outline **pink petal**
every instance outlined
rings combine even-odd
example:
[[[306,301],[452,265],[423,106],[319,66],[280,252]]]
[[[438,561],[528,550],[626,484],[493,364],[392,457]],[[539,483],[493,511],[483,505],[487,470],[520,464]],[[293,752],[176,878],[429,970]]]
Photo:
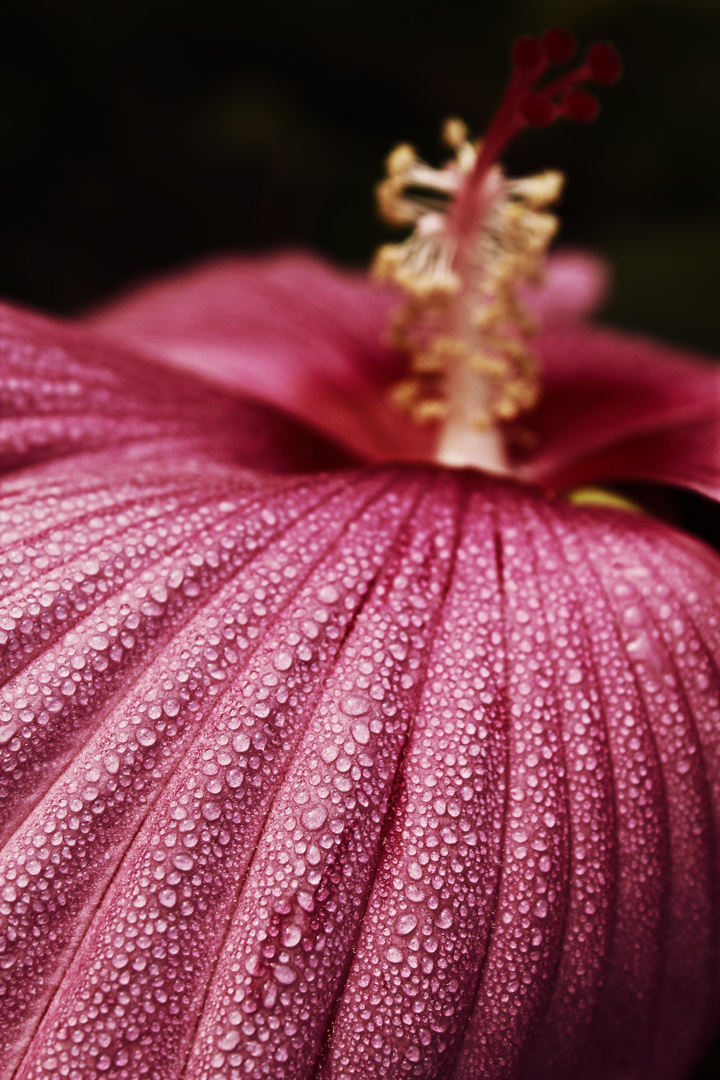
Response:
[[[365,275],[340,272],[307,254],[288,254],[255,258],[228,258],[215,260],[148,285],[89,317],[86,323],[107,336],[198,373],[224,387],[277,405],[367,460],[426,457],[431,434],[405,420],[387,403],[383,390],[401,374],[403,359],[384,345],[390,314],[399,301],[396,293],[368,280]]]
[[[362,277],[338,271],[305,254],[215,261],[149,285],[90,317],[89,324],[108,335],[207,376],[220,384],[280,406],[367,461],[431,460],[434,447],[434,431],[412,424],[387,404],[385,389],[402,372],[402,358],[382,345],[398,295]],[[608,274],[602,261],[579,252],[561,252],[550,259],[544,287],[527,291],[527,301],[544,328],[537,342],[545,372],[545,394],[538,411],[527,418],[522,440],[533,448],[516,459],[515,472],[523,480],[562,487],[590,480],[633,478],[684,484],[717,498],[720,493],[719,391],[717,370],[688,354],[667,349],[648,340],[594,328],[577,320],[598,308],[607,292]]]
[[[54,461],[7,478],[0,489],[4,710],[0,716],[0,793],[1,1061],[18,1080],[66,1074],[78,1080],[107,1076],[331,1078],[575,1076],[584,1063],[590,1077],[632,1076],[679,1080],[707,1039],[718,1014],[717,842],[720,807],[718,558],[700,545],[647,519],[576,509],[470,473],[393,468],[265,480],[188,450],[138,463],[105,451]]]
[[[586,326],[548,330],[538,341],[546,378],[544,395],[536,412],[528,420],[535,445],[525,458],[517,458],[516,473],[524,479],[564,487],[590,480],[623,479],[645,479],[691,487],[715,498],[720,498],[720,373],[716,367],[689,354],[663,347],[652,340]]]
[[[295,471],[338,463],[339,452],[311,431],[269,407],[222,393],[194,375],[168,370],[167,366],[96,337],[82,328],[0,305],[0,468],[4,471],[55,457],[104,449],[135,457],[199,455],[277,471]]]
[[[524,299],[532,313],[544,327],[581,320],[594,315],[602,309],[610,291],[610,271],[608,265],[600,258],[587,252],[571,249],[560,249],[548,258],[544,278],[540,287],[527,288]]]
[[[410,423],[386,402],[385,389],[402,373],[404,360],[384,345],[393,309],[402,301],[396,292],[371,281],[365,275],[342,272],[307,254],[218,259],[150,284],[90,316],[88,325],[115,339],[199,373],[221,385],[282,407],[368,461],[424,460],[432,456],[433,432]],[[579,252],[565,252],[550,260],[543,289],[527,289],[527,304],[544,323],[571,321],[596,308],[607,290],[607,270],[600,260]]]
[[[711,1035],[720,1007],[720,952],[717,893],[720,822],[720,561],[701,545],[646,518],[579,508],[468,472],[401,466],[297,476],[253,472],[248,462],[289,470],[295,464],[285,419],[145,361],[72,328],[4,310],[0,346],[0,447],[6,474],[0,481],[0,669],[0,1074],[16,1080],[126,1078],[432,1078],[681,1080]],[[659,415],[684,417],[659,395]]]

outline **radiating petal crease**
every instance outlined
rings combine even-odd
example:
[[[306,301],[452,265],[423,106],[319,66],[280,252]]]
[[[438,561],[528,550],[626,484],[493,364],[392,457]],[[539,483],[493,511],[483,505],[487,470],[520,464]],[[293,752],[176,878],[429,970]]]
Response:
[[[658,524],[627,514],[579,509],[474,475],[408,467],[259,480],[236,466],[129,462],[118,460],[109,489],[62,460],[8,476],[2,492],[0,566],[10,585],[0,608],[3,649],[0,890],[3,1077],[261,1078],[486,1077],[600,1077],[621,1069],[642,1077],[676,1077],[712,1029],[718,1000],[718,931],[715,907],[720,769],[717,734],[720,576],[716,557]]]
[[[720,1010],[720,561],[698,542],[642,515],[572,506],[562,498],[475,472],[409,464],[344,467],[338,451],[274,409],[232,395],[72,327],[3,308],[0,333],[0,1080],[402,1080],[681,1080],[714,1031]],[[676,468],[703,471],[712,494],[714,418],[703,435],[684,424],[705,392],[707,372],[691,366],[685,397],[662,393],[643,432],[621,409],[609,445],[594,445],[595,463],[633,438],[639,455],[669,450],[671,437],[697,441]],[[592,274],[547,304],[565,310],[565,373],[577,371],[571,311],[595,290]],[[280,261],[273,271],[299,311],[297,270]],[[355,287],[346,281],[335,297],[351,305]],[[576,452],[579,420],[564,429]],[[338,314],[337,349],[349,340]],[[645,405],[647,386],[627,376]]]

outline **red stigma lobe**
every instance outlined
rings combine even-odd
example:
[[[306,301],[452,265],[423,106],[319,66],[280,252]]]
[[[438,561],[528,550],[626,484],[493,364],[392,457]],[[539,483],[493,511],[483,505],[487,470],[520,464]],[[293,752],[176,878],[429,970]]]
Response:
[[[596,97],[588,91],[581,88],[569,90],[562,101],[561,108],[563,113],[572,119],[583,122],[591,121],[596,118],[599,112],[599,103]]]
[[[458,236],[470,230],[477,211],[477,194],[489,170],[497,161],[508,144],[527,126],[546,126],[563,115],[582,123],[595,119],[599,112],[599,103],[591,93],[581,87],[589,80],[608,85],[619,78],[622,70],[619,54],[610,43],[596,43],[590,47],[583,62],[577,67],[539,86],[549,67],[564,63],[571,58],[577,47],[572,34],[558,28],[552,28],[545,31],[539,40],[530,36],[519,37],[512,45],[512,73],[504,96],[486,131],[471,175],[454,208],[454,228]]]
[[[559,28],[545,30],[540,40],[527,36],[517,39],[512,46],[513,71],[506,93],[489,127],[481,154],[483,170],[496,159],[507,144],[527,124],[544,126],[563,114],[579,121],[593,120],[597,115],[600,107],[594,97],[585,90],[575,91],[576,87],[590,80],[607,85],[617,81],[623,71],[619,55],[610,43],[596,43],[590,47],[582,64],[543,86],[538,85],[548,68],[568,61],[576,51],[576,42],[571,34]]]
[[[547,60],[552,64],[559,64],[567,62],[575,53],[577,46],[575,39],[571,34],[564,30],[556,28],[545,30],[542,36],[541,45]]]
[[[591,76],[595,81],[605,85],[609,85],[617,81],[622,73],[622,64],[619,55],[613,46],[608,43],[596,43],[588,51],[586,63],[591,72]]]

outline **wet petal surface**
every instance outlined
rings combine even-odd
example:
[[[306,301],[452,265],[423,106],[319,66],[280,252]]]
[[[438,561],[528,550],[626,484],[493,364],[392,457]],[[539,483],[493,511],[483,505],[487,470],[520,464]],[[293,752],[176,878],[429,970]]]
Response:
[[[362,276],[339,271],[306,254],[214,261],[148,285],[91,315],[87,323],[110,337],[208,377],[223,386],[278,405],[360,458],[374,463],[398,460],[429,461],[436,451],[434,429],[414,424],[388,404],[387,389],[405,373],[405,358],[383,345],[398,298],[394,292]],[[694,356],[641,337],[597,328],[587,321],[601,303],[608,286],[608,273],[601,261],[585,253],[568,251],[552,255],[542,287],[526,290],[525,301],[541,329],[535,345],[543,369],[543,391],[538,409],[518,420],[512,473],[527,482],[559,488],[611,479],[640,479],[688,486],[714,498],[720,497],[720,379],[716,367]]]
[[[8,1076],[257,1077],[493,1077],[590,1075],[679,1076],[713,1026],[717,995],[716,828],[718,789],[718,560],[691,541],[632,515],[581,511],[466,473],[386,469],[254,482],[232,465],[109,462],[100,452],[95,465],[113,473],[103,493],[61,461],[4,481],[0,565],[14,583],[1,604],[5,664],[1,723],[3,843],[0,859],[3,1060]]]
[[[642,516],[579,508],[471,473],[413,466],[298,474],[303,434],[281,416],[109,348],[75,330],[8,310],[1,345],[0,616],[0,1074],[4,1080],[131,1078],[158,1080],[353,1080],[412,1076],[424,1080],[681,1079],[714,1031],[720,994],[717,892],[720,797],[720,566],[716,554]],[[325,460],[332,448],[317,442],[307,452]]]

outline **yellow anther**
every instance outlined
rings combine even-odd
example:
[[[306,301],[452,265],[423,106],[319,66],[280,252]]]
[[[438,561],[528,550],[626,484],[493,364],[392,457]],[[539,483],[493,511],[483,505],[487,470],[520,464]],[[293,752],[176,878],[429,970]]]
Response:
[[[483,331],[488,331],[494,328],[506,315],[506,306],[501,303],[495,302],[473,312],[473,320],[478,330]]]
[[[386,170],[389,177],[397,177],[402,175],[408,171],[419,161],[415,150],[410,144],[400,144],[391,151],[386,160]]]
[[[507,362],[497,357],[479,353],[471,354],[469,361],[469,366],[472,371],[478,374],[483,374],[499,378],[507,375],[509,369]]]
[[[380,247],[373,266],[375,274],[400,286],[409,298],[393,324],[393,343],[410,354],[410,375],[393,391],[393,400],[420,422],[442,419],[446,413],[451,424],[462,414],[477,428],[513,418],[536,402],[538,394],[538,365],[527,344],[535,328],[520,300],[519,285],[541,278],[544,252],[557,227],[556,219],[545,208],[561,194],[562,175],[549,171],[520,180],[507,180],[497,165],[488,170],[482,183],[472,178],[480,147],[471,145],[465,125],[453,117],[443,126],[443,139],[456,156],[439,171],[420,161],[412,147],[402,144],[387,159],[387,178],[377,187],[380,211],[389,223],[415,226],[406,241]],[[455,231],[454,200],[468,183],[479,184],[476,201],[482,209],[475,226]]]
[[[442,129],[442,141],[448,148],[457,151],[467,142],[468,136],[468,129],[465,123],[459,118],[448,118],[444,123]]]
[[[499,399],[495,407],[495,413],[498,419],[506,421],[513,419],[518,415],[521,410],[517,403],[507,396],[506,398]]]
[[[434,349],[439,355],[443,355],[447,358],[456,357],[463,357],[467,355],[467,344],[455,337],[444,335],[437,335],[434,340]]]
[[[428,399],[417,403],[413,408],[412,415],[415,420],[420,423],[427,423],[444,419],[447,414],[447,403],[439,399]]]
[[[391,398],[395,404],[404,409],[410,410],[414,407],[418,394],[418,386],[415,380],[407,379],[395,384],[391,389],[390,394]]]
[[[413,372],[419,374],[435,374],[442,370],[442,357],[435,351],[418,354],[412,357],[411,364]]]
[[[568,501],[579,506],[619,510],[639,514],[645,513],[642,508],[623,495],[606,489],[589,486],[576,489],[566,496]]]
[[[563,173],[551,170],[532,176],[511,181],[509,185],[511,196],[520,196],[527,205],[534,209],[540,209],[557,201],[562,192],[564,181]]]

